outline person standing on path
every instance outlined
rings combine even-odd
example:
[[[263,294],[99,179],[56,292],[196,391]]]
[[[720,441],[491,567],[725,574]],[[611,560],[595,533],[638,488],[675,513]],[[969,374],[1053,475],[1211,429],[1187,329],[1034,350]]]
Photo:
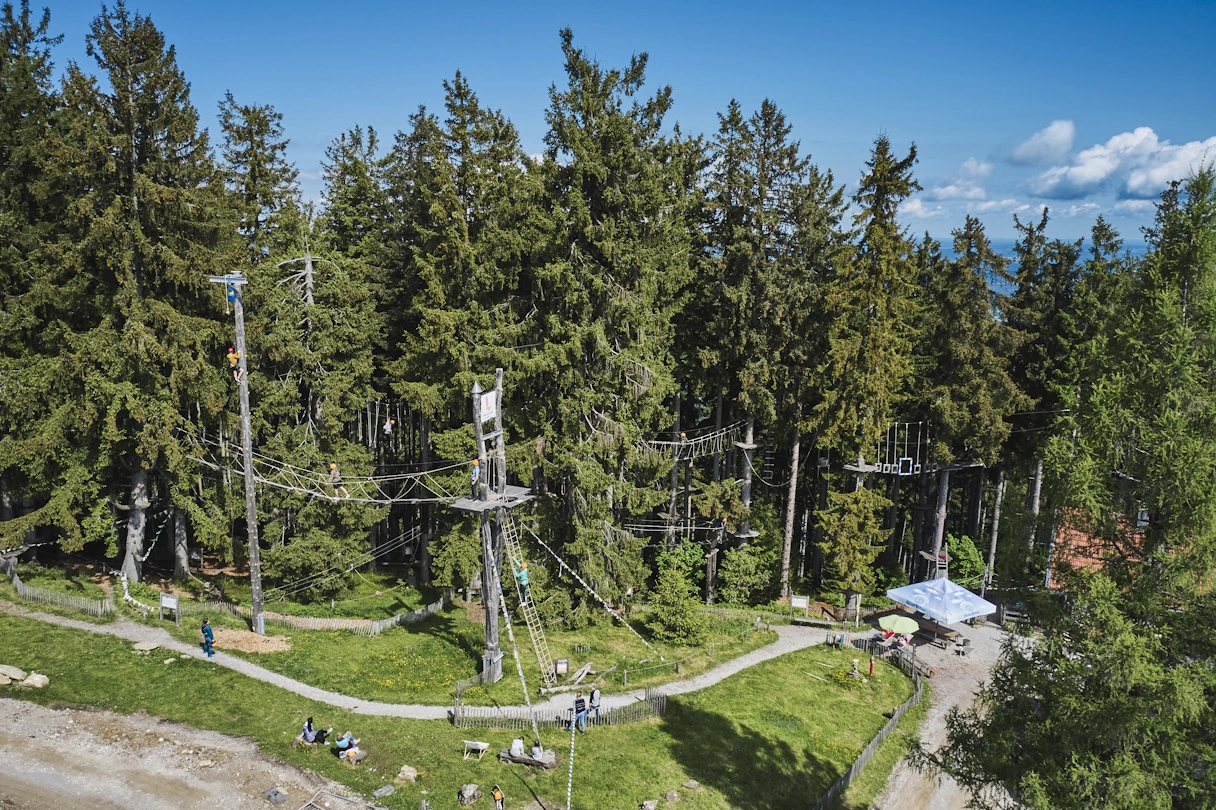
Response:
[[[595,719],[595,723],[598,724],[600,716],[599,716],[601,697],[601,690],[596,686],[592,691],[590,697],[590,710],[594,712]]]
[[[205,617],[202,622],[201,630],[203,642],[202,640],[203,651],[209,659],[214,659],[213,648],[214,636],[213,631],[209,623],[209,619]]]
[[[576,693],[574,704],[574,712],[569,730],[573,730],[578,723],[581,733],[586,733],[587,708],[586,702],[581,691]]]

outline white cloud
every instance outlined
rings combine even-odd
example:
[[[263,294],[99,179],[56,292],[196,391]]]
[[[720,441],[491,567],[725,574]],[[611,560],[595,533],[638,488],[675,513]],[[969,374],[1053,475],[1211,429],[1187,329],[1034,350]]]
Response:
[[[1089,215],[1100,210],[1100,205],[1093,203],[1086,203],[1079,205],[1072,205],[1067,208],[1061,209],[1057,212],[1059,216],[1066,218],[1074,218]]]
[[[907,201],[900,206],[900,213],[905,216],[920,219],[931,219],[946,216],[948,212],[941,205],[930,208],[926,206],[921,198],[916,198]]]
[[[1076,131],[1075,126],[1071,120],[1056,120],[1014,149],[1012,156],[1014,162],[1025,165],[1044,165],[1063,160],[1072,149]]]
[[[1114,210],[1121,213],[1134,214],[1138,215],[1150,212],[1155,209],[1156,204],[1153,200],[1139,199],[1129,199],[1118,202],[1114,207]]]
[[[931,188],[925,195],[929,200],[984,200],[987,194],[982,183],[992,172],[993,164],[976,161],[973,157],[969,157],[960,168],[945,184]]]
[[[1149,198],[1157,196],[1169,181],[1185,177],[1187,172],[1208,160],[1216,158],[1216,137],[1177,145],[1161,140],[1150,127],[1139,127],[1133,131],[1115,135],[1106,142],[1081,151],[1070,165],[1053,166],[1032,180],[1030,189],[1040,196],[1059,199],[1075,199],[1087,195],[1110,181],[1118,183],[1120,196],[1131,198]]]
[[[1028,205],[1019,205],[1018,200],[1014,199],[1005,199],[1001,200],[993,200],[981,202],[971,207],[974,213],[1004,212],[1027,209]]]

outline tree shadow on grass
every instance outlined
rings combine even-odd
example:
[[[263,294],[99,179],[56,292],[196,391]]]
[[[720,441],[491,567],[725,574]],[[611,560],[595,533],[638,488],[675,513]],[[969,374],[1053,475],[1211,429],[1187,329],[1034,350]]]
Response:
[[[738,724],[724,716],[674,700],[669,702],[661,728],[671,739],[671,755],[690,776],[706,787],[719,791],[733,807],[772,810],[804,810],[814,804],[843,773],[836,764],[817,755],[807,747],[768,736],[761,730]]]

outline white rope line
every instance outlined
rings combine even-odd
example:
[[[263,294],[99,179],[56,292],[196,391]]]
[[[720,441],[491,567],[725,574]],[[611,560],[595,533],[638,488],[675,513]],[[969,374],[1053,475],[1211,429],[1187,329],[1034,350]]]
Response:
[[[490,570],[494,573],[494,578],[497,582],[499,601],[511,645],[519,679],[525,699],[534,734],[534,738],[539,744],[540,738],[538,724],[533,710],[522,664],[513,630],[510,616],[502,588],[501,576],[497,570],[492,555],[489,561]]]
[[[618,613],[610,607],[606,601],[575,571],[569,566],[528,526],[520,522],[524,529],[556,560],[560,567],[568,572],[602,605],[605,610],[638,637],[646,647],[659,656],[660,660],[666,661],[662,654],[652,645]]]
[[[344,575],[406,545],[420,536],[421,531],[420,527],[414,527],[404,533],[371,551],[361,553],[343,565],[336,565],[298,580],[268,589],[264,592],[268,597],[274,595],[275,601],[282,601],[290,596],[339,576]]]

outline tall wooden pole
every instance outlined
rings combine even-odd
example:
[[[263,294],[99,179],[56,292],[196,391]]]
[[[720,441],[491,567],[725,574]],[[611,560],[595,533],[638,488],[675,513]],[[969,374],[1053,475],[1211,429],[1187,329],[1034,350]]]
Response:
[[[238,380],[241,417],[243,462],[246,505],[246,514],[252,602],[251,622],[253,631],[261,636],[265,634],[256,507],[256,494],[252,454],[252,439],[248,379],[247,353],[242,288],[248,281],[239,274],[230,274],[219,277],[211,277],[210,281],[225,284],[227,294],[234,307],[235,327],[235,347],[238,354]]]
[[[989,548],[987,558],[987,563],[981,588],[981,598],[991,584],[994,571],[995,557],[998,539],[1002,504],[1005,488],[1005,472],[1003,468],[998,471]]]

